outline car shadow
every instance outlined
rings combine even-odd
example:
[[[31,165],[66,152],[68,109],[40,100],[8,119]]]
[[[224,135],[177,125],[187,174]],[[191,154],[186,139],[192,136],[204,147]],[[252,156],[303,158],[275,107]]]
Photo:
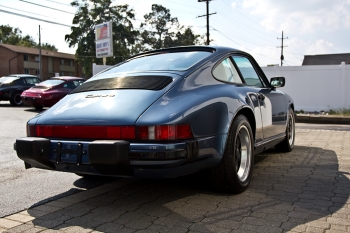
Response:
[[[40,113],[45,111],[48,109],[44,109],[38,110],[33,107],[28,107],[27,105],[27,109],[23,110],[29,112]]]
[[[51,201],[54,201],[61,198],[85,191],[99,186],[119,180],[121,178],[109,177],[103,177],[97,176],[86,178],[79,176],[77,177],[81,177],[74,182],[74,186],[77,188],[72,188],[63,193],[62,193],[40,201],[32,205],[30,208],[33,208],[47,203]]]
[[[200,173],[193,175],[173,179],[159,180],[138,180],[122,186],[117,184],[125,178],[115,182],[116,186],[105,192],[87,199],[78,200],[74,203],[65,205],[50,213],[39,216],[36,207],[28,208],[28,213],[35,218],[32,222],[36,227],[58,230],[78,231],[84,229],[89,229],[104,232],[134,232],[141,230],[152,232],[189,232],[229,232],[233,230],[245,232],[251,231],[258,232],[306,231],[311,229],[330,228],[330,224],[325,221],[325,217],[330,217],[347,205],[350,183],[348,175],[340,171],[337,155],[334,151],[315,147],[296,146],[291,153],[280,153],[273,149],[256,156],[252,182],[247,190],[241,194],[233,195],[215,192],[209,189]]]
[[[8,107],[15,108],[28,108],[28,106],[20,105],[22,106],[14,106],[9,103],[10,102],[4,101],[0,101],[0,108],[10,108]]]

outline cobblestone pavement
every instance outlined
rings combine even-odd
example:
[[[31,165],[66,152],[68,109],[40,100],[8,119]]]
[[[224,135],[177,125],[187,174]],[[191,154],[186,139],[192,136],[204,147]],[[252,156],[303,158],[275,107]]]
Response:
[[[302,232],[350,232],[350,132],[310,130],[296,130],[296,145],[293,152],[285,154],[271,150],[255,157],[255,164],[253,180],[247,191],[238,195],[229,195],[225,193],[217,193],[209,190],[199,175],[167,180],[143,180],[121,179],[114,182],[32,208],[0,219],[0,232],[145,232]]]

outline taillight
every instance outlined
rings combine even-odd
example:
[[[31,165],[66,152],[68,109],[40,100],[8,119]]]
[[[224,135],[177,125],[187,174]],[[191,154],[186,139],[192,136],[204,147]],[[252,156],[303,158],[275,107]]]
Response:
[[[144,126],[138,127],[138,139],[141,140],[173,140],[186,139],[193,138],[193,136],[190,125],[186,124],[182,124],[184,125],[170,125],[148,126]]]
[[[183,125],[169,125],[147,126],[142,126],[138,127],[132,126],[72,126],[50,125],[27,125],[27,136],[37,137],[54,138],[86,139],[111,139],[137,140],[176,140],[193,138],[193,136],[190,125],[185,124]]]
[[[27,124],[27,136],[30,137],[35,137],[36,136],[35,133],[35,125],[33,125]]]
[[[73,138],[86,139],[135,139],[136,132],[134,126],[61,126],[35,125],[35,133],[37,137],[62,138],[68,138],[75,139]]]
[[[39,94],[37,95],[41,98],[49,99],[52,99],[54,95],[50,93],[41,93],[43,94]]]

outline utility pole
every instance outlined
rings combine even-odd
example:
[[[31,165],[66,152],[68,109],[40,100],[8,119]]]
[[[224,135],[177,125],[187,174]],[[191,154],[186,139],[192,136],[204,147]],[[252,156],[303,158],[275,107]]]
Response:
[[[281,58],[280,56],[281,62],[281,66],[283,66],[284,55],[283,54],[283,49],[284,47],[288,47],[289,46],[284,46],[283,44],[283,40],[286,39],[288,39],[288,37],[284,38],[283,35],[283,30],[282,32],[282,38],[278,38],[276,39],[281,39],[282,41],[282,45],[277,47],[277,48],[281,48]]]
[[[215,14],[216,14],[216,12],[214,13],[210,13],[209,15],[209,1],[212,1],[210,0],[198,0],[198,2],[206,2],[206,15],[202,15],[197,17],[197,18],[206,16],[207,18],[207,45],[211,44],[210,43],[209,32],[209,16]]]
[[[40,33],[41,29],[39,24],[39,78],[43,81],[44,81],[42,77],[42,58],[41,53],[42,55],[41,50],[41,31]]]

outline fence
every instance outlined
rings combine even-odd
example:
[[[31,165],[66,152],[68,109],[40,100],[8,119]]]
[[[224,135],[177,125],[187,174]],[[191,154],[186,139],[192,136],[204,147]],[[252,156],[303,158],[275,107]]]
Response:
[[[343,61],[340,65],[325,65],[303,66],[282,66],[261,67],[268,78],[276,76],[284,76],[286,79],[286,86],[280,89],[289,94],[293,99],[295,103],[295,110],[314,111],[329,110],[350,109],[350,83],[350,65],[346,65]]]

